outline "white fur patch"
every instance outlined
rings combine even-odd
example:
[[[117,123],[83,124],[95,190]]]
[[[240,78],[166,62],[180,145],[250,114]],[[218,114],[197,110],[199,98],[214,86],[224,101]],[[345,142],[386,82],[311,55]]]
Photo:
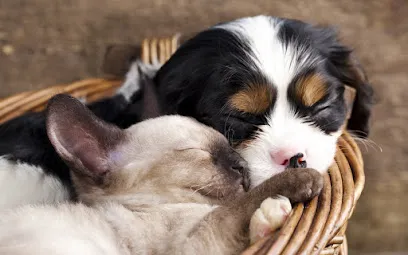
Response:
[[[50,175],[45,174],[41,168],[22,163],[15,163],[3,157],[0,157],[0,209],[7,209],[26,204],[47,203],[55,203],[69,199],[69,192],[57,178]]]

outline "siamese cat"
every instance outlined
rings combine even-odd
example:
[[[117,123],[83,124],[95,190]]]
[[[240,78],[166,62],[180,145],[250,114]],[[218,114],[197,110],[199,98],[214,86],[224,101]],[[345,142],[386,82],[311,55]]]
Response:
[[[305,202],[320,194],[323,184],[323,179],[320,173],[312,169],[292,167],[272,177],[249,191],[248,164],[235,152],[221,133],[191,118],[173,115],[147,119],[126,129],[121,129],[98,118],[82,103],[67,95],[56,95],[49,103],[46,114],[47,135],[58,154],[68,165],[78,202],[66,202],[55,204],[44,204],[28,205],[1,211],[0,216],[0,254],[107,254],[111,255],[142,254],[236,254],[242,251],[252,242],[281,226],[291,209],[291,203]]]

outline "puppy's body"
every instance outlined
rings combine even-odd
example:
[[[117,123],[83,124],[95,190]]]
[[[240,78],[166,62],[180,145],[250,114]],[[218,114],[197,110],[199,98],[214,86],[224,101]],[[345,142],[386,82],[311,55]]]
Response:
[[[322,176],[315,170],[293,168],[273,177],[247,193],[249,186],[247,163],[229,145],[225,137],[213,129],[187,117],[167,116],[147,120],[124,130],[100,120],[78,101],[68,96],[60,95],[51,100],[47,119],[47,133],[57,152],[70,168],[73,182],[80,204],[70,204],[25,206],[0,212],[0,254],[189,254],[238,254],[249,242],[250,236],[248,226],[257,220],[250,220],[264,200],[271,197],[284,196],[294,203],[311,199],[319,193],[323,185]],[[252,224],[252,231],[265,230]],[[275,209],[280,207],[270,206]]]

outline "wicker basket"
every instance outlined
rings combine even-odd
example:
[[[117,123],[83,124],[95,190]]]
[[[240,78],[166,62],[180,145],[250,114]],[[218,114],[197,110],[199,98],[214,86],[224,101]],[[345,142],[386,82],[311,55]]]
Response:
[[[325,184],[324,189],[320,196],[309,203],[296,205],[289,218],[276,238],[266,237],[248,248],[243,254],[347,254],[347,242],[345,234],[347,223],[359,198],[363,188],[365,180],[361,153],[355,142],[348,133],[344,132],[339,141],[335,162],[330,168],[329,173],[325,175]],[[38,91],[22,93],[0,100],[0,123],[30,111],[38,111],[43,109],[51,97],[58,93],[67,93],[80,98],[85,98],[87,102],[92,102],[112,94],[121,84],[121,80],[115,79],[87,79],[70,84],[54,86]],[[141,45],[141,59],[147,63],[164,63],[178,47],[178,35],[167,38],[144,40]]]

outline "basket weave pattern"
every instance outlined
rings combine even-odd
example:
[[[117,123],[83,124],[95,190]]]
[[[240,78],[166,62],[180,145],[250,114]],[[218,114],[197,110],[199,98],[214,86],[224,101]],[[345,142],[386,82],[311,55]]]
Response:
[[[307,204],[300,204],[296,205],[287,221],[276,238],[266,237],[248,248],[243,254],[247,255],[254,254],[347,254],[347,242],[345,234],[348,219],[351,215],[363,189],[365,181],[362,156],[360,151],[352,137],[345,131],[339,139],[335,162],[330,168],[329,173],[325,175],[325,184],[321,195]],[[121,80],[99,79],[87,79],[70,84],[54,86],[36,91],[22,93],[0,100],[0,123],[4,122],[27,112],[43,110],[51,96],[60,93],[66,93],[79,98],[85,99],[89,103],[103,98],[112,95],[121,84]],[[141,46],[141,58],[144,62],[153,64],[164,63],[178,47],[179,36],[177,35],[167,38],[144,39]]]

